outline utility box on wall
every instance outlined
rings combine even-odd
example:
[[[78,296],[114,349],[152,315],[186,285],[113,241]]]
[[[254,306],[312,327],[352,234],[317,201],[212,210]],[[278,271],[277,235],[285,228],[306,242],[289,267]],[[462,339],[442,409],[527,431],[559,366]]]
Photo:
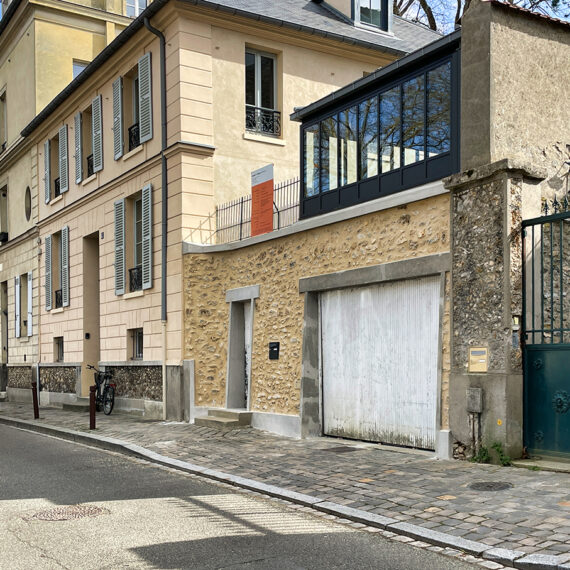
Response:
[[[482,413],[483,409],[483,392],[481,388],[468,388],[466,392],[467,394],[467,413]]]

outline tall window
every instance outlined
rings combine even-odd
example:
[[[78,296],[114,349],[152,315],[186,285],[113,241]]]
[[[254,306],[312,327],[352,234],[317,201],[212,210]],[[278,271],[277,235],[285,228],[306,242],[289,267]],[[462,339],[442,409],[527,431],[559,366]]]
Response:
[[[143,360],[143,345],[144,343],[143,328],[137,328],[135,329],[130,329],[127,331],[129,339],[129,355],[128,355],[131,360]]]
[[[279,137],[281,133],[281,115],[277,108],[277,98],[276,57],[271,54],[247,50],[245,56],[245,88],[246,110],[246,130]]]
[[[74,118],[75,140],[75,178],[77,184],[103,168],[102,112],[102,98],[100,94],[93,100],[91,105],[82,112],[76,114]]]
[[[0,95],[0,153],[6,149],[7,143],[7,97],[6,88]]]
[[[69,228],[65,225],[61,231],[45,237],[45,296],[46,310],[56,309],[69,306],[70,297],[69,292]]]
[[[54,337],[54,362],[64,362],[64,337]]]
[[[15,278],[15,337],[27,337],[32,336],[32,272],[28,272]]]
[[[44,179],[45,201],[46,204],[69,189],[68,157],[68,134],[67,125],[63,125],[59,130],[56,136],[44,142]]]
[[[126,0],[126,13],[127,17],[134,18],[138,17],[147,6],[147,0]]]
[[[8,190],[7,186],[0,189],[0,244],[8,241]]]

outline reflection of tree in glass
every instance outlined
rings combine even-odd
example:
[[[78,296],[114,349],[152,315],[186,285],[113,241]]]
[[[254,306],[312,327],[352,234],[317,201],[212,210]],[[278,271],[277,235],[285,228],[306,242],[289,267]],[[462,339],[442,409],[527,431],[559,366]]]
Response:
[[[305,134],[305,170],[304,174],[305,190],[305,195],[308,197],[318,194],[319,190],[319,141],[318,137],[319,131],[319,125],[317,124],[306,129]]]
[[[320,172],[321,192],[326,192],[332,189],[336,188],[336,180],[331,180],[330,175],[330,166],[331,158],[330,153],[331,151],[336,154],[337,145],[333,143],[333,148],[331,149],[331,140],[336,143],[337,137],[337,121],[336,117],[329,117],[321,122],[321,153]]]
[[[399,158],[400,146],[400,88],[396,87],[380,95],[380,156],[389,158],[389,163],[385,163],[382,159],[382,172],[386,172],[395,168],[399,168],[400,162]]]
[[[378,138],[377,134],[378,124],[378,99],[375,97],[360,103],[359,143],[361,156],[361,180],[378,174],[377,159],[378,161]]]
[[[404,156],[405,164],[410,164],[422,159],[422,155],[424,148],[424,76],[422,75],[404,83],[403,86],[402,116],[403,122],[403,138]],[[405,151],[409,149],[416,152],[412,154]]]
[[[451,99],[450,95],[451,83],[451,64],[449,62],[427,73],[428,101],[427,149],[429,156],[434,156],[450,150],[450,126],[451,122],[450,109]]]
[[[357,177],[357,167],[356,163],[357,159],[356,145],[357,137],[357,107],[355,106],[347,109],[339,114],[339,136],[341,147],[340,184],[343,185],[355,182]]]

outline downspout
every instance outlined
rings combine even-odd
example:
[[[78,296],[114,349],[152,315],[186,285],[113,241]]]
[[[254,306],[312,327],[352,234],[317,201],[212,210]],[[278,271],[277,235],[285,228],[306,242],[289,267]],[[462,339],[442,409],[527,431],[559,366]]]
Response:
[[[143,23],[148,30],[159,38],[160,44],[160,81],[161,103],[161,147],[162,191],[161,204],[162,208],[161,247],[161,314],[162,336],[162,393],[163,401],[162,418],[166,420],[166,370],[167,348],[167,296],[166,292],[167,264],[168,198],[167,160],[165,154],[167,147],[167,116],[166,93],[166,60],[165,53],[166,41],[163,33],[151,25],[149,20],[146,16]]]

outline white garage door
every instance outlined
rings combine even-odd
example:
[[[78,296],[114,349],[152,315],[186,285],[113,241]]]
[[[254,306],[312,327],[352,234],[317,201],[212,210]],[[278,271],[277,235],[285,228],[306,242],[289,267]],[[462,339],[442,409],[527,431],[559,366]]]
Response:
[[[429,449],[435,448],[440,286],[440,276],[434,276],[364,287],[331,291],[321,294],[321,311],[324,433],[331,435]]]

